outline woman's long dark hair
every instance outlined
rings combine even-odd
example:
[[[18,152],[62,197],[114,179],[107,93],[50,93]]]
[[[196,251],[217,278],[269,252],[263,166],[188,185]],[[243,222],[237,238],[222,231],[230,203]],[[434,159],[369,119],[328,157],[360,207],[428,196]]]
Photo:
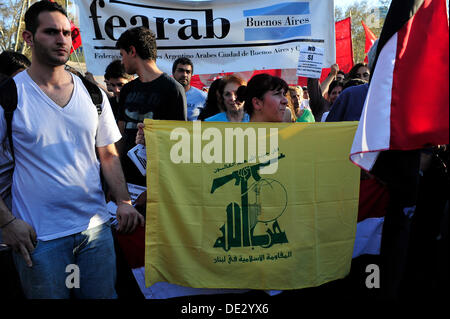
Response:
[[[368,65],[365,63],[358,63],[354,65],[348,73],[347,72],[346,79],[347,81],[358,77],[356,77],[357,72],[360,67],[367,67],[368,69]]]
[[[217,97],[217,93],[222,80],[220,77],[212,82],[208,91],[207,98],[205,103],[205,107],[201,110],[200,114],[197,119],[202,121],[209,117],[210,117],[219,113],[222,112],[222,108],[221,108]]]

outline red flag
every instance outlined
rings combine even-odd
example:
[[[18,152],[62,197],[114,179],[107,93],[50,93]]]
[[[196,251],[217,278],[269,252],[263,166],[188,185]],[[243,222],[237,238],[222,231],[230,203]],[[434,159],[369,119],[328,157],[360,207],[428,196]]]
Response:
[[[336,45],[336,62],[342,70],[346,73],[350,71],[354,64],[353,59],[353,52],[351,30],[351,17],[342,20],[335,23]]]
[[[123,253],[131,269],[142,267],[144,266],[145,248],[145,227],[139,226],[131,233],[122,233],[116,232],[116,237]]]
[[[78,27],[71,21],[71,28],[72,44],[71,53],[82,45],[80,31]]]
[[[364,22],[365,21],[361,21],[362,24],[365,32],[365,49],[364,54],[365,52],[365,57],[364,62],[367,63],[368,63],[368,58],[367,54],[375,41],[377,39],[376,35],[372,32]]]
[[[346,73],[350,71],[354,64],[353,59],[353,52],[351,32],[351,19],[350,17],[335,23],[336,45],[336,62],[342,70]],[[268,70],[257,70],[253,72],[252,76],[259,73],[266,73],[278,76],[282,76],[289,84],[295,84],[303,86],[306,85],[306,78],[302,77],[290,76],[297,71],[294,69],[270,69]],[[191,81],[191,85],[200,89],[207,85],[202,81],[198,75],[195,75]],[[322,82],[327,76],[330,71],[330,68],[323,68],[320,80]],[[230,72],[226,74],[231,74],[234,72]]]
[[[393,0],[380,37],[377,49],[376,63],[361,118],[352,147],[350,158],[355,164],[367,170],[371,170],[381,150],[416,150],[434,145],[449,144],[449,28],[445,0],[415,0],[406,5],[400,0]]]
[[[347,74],[354,65],[353,58],[353,52],[351,30],[351,18],[349,17],[335,23],[336,50],[336,62],[341,70]],[[321,77],[320,77],[319,81],[322,82],[326,79],[331,69],[328,67],[322,69]],[[306,85],[306,78],[299,77],[298,81],[298,85]]]

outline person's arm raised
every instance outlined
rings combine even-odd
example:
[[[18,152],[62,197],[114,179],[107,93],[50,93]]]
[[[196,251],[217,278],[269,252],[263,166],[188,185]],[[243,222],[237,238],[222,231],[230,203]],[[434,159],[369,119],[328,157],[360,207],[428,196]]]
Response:
[[[321,90],[322,92],[322,96],[324,96],[328,91],[329,86],[334,79],[335,81],[336,75],[337,75],[339,70],[339,66],[337,64],[333,64],[331,67],[330,73],[328,75],[320,85]]]

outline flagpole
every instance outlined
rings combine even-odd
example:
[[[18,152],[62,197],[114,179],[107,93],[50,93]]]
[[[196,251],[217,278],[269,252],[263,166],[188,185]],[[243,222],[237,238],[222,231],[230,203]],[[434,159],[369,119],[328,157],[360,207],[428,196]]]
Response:
[[[353,40],[352,23],[352,13],[351,8],[349,12],[350,22],[350,30],[351,34],[350,37],[351,35],[352,49],[351,47],[352,51],[352,63],[354,66],[355,62],[354,59],[355,53],[354,55]]]
[[[71,43],[71,48],[72,48],[74,55],[75,53],[75,58],[76,58],[79,69],[78,71],[82,74],[83,74],[82,70],[81,61],[80,63],[78,55],[77,53],[74,47],[73,48],[73,43]],[[65,1],[66,7],[66,12],[68,13],[69,10],[68,9],[69,1],[67,0]]]
[[[82,73],[82,67],[78,57],[78,53],[77,55],[76,50],[74,50],[73,53],[75,53],[75,58],[76,56],[77,63],[79,67],[79,72]],[[73,49],[73,44],[72,47]]]
[[[16,39],[14,47],[14,51],[17,52],[19,39],[20,29],[24,12],[25,2],[23,2],[22,5],[19,19],[18,19],[16,35]]]

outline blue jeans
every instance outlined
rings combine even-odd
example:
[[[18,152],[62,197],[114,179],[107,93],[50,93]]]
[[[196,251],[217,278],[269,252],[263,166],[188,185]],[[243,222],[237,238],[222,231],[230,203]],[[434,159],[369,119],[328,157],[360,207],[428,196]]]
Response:
[[[33,265],[31,268],[27,266],[21,254],[14,253],[13,256],[25,296],[30,299],[69,299],[72,291],[73,297],[82,299],[89,298],[101,299],[118,298],[115,290],[116,274],[116,262],[113,238],[109,222],[88,230],[68,236],[48,241],[38,241],[37,245],[31,256]]]

